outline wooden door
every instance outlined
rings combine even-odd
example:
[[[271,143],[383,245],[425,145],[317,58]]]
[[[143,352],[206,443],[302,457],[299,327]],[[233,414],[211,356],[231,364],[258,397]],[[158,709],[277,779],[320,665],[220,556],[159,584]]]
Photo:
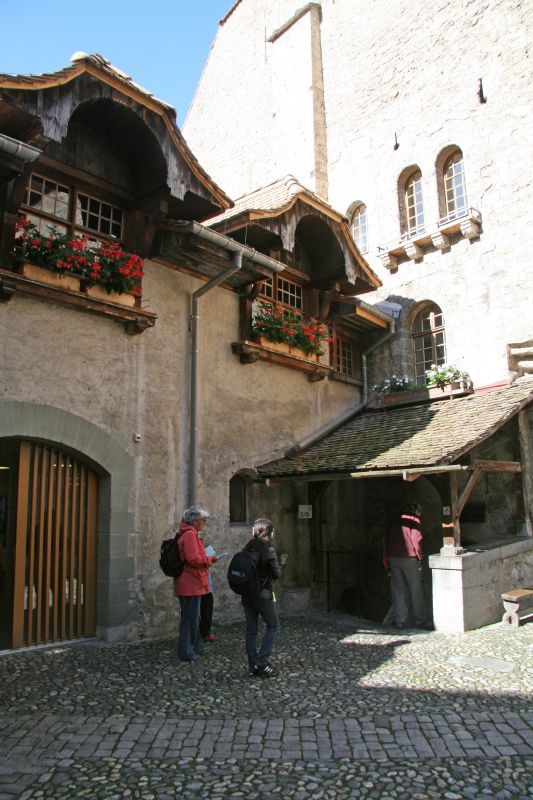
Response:
[[[96,539],[98,478],[86,465],[56,448],[23,441],[20,446],[18,480],[12,639],[12,648],[93,636],[96,624]]]

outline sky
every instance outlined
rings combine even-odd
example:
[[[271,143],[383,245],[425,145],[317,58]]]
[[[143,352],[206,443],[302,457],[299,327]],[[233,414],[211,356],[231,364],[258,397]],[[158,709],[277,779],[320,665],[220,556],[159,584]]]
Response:
[[[233,4],[233,0],[112,0],[26,0],[19,2],[0,0],[0,27],[2,31],[0,49],[0,73],[19,74],[39,74],[56,71],[70,65],[70,58],[75,52],[98,53],[128,74],[137,83],[176,109],[178,125],[182,126],[220,21]]]

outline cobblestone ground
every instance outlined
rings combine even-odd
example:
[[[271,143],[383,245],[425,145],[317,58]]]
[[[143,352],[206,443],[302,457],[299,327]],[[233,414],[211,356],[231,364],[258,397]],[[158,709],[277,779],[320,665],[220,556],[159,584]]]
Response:
[[[216,628],[221,641],[209,645],[199,662],[185,665],[176,659],[176,638],[113,646],[94,642],[3,655],[0,659],[0,798],[72,798],[166,800],[197,798],[280,798],[338,800],[346,798],[473,799],[533,797],[533,715],[530,702],[533,671],[533,623],[514,630],[495,625],[459,636],[420,631],[398,633],[348,617],[322,617],[311,619],[284,619],[272,663],[280,670],[275,678],[249,678],[245,668],[242,623]]]

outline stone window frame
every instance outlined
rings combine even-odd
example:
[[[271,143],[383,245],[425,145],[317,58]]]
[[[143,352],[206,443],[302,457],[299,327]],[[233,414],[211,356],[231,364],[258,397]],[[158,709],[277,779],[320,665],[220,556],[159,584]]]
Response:
[[[466,185],[464,154],[459,146],[452,144],[442,149],[438,155],[436,162],[437,188],[439,215],[439,224],[457,219],[465,216],[468,210],[468,197]],[[453,198],[454,208],[450,208],[447,173],[451,162],[459,156],[461,167],[461,180],[460,184],[462,191],[462,203],[458,208],[457,203],[457,192],[453,191]]]
[[[365,254],[369,252],[368,235],[368,208],[364,202],[359,201],[351,205],[348,214],[350,221],[350,227],[353,239],[361,254]]]
[[[399,191],[400,218],[402,238],[411,238],[425,232],[426,226],[424,203],[423,182],[423,173],[418,165],[414,165],[404,170],[400,178]]]
[[[415,381],[417,386],[426,386],[426,370],[430,368],[432,364],[446,364],[446,331],[444,315],[439,305],[431,300],[416,306],[412,313],[410,326],[413,351],[413,358]],[[424,353],[427,348],[426,342],[429,342],[431,350],[431,359],[426,359]],[[429,318],[429,327],[424,327],[422,316],[427,314]],[[417,342],[425,340],[422,349],[417,351]],[[422,353],[422,360],[417,356],[418,351]],[[419,331],[416,328],[420,321]]]

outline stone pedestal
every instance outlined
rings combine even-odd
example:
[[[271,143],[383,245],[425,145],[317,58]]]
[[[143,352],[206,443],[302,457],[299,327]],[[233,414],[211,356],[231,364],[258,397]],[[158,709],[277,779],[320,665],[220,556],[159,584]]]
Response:
[[[433,601],[433,614],[435,629],[440,632],[456,633],[475,629],[501,620],[502,612],[501,594],[512,589],[531,584],[533,580],[533,538],[510,538],[468,548],[462,552],[450,552],[456,549],[442,547],[440,554],[429,556],[429,565],[432,571]]]

